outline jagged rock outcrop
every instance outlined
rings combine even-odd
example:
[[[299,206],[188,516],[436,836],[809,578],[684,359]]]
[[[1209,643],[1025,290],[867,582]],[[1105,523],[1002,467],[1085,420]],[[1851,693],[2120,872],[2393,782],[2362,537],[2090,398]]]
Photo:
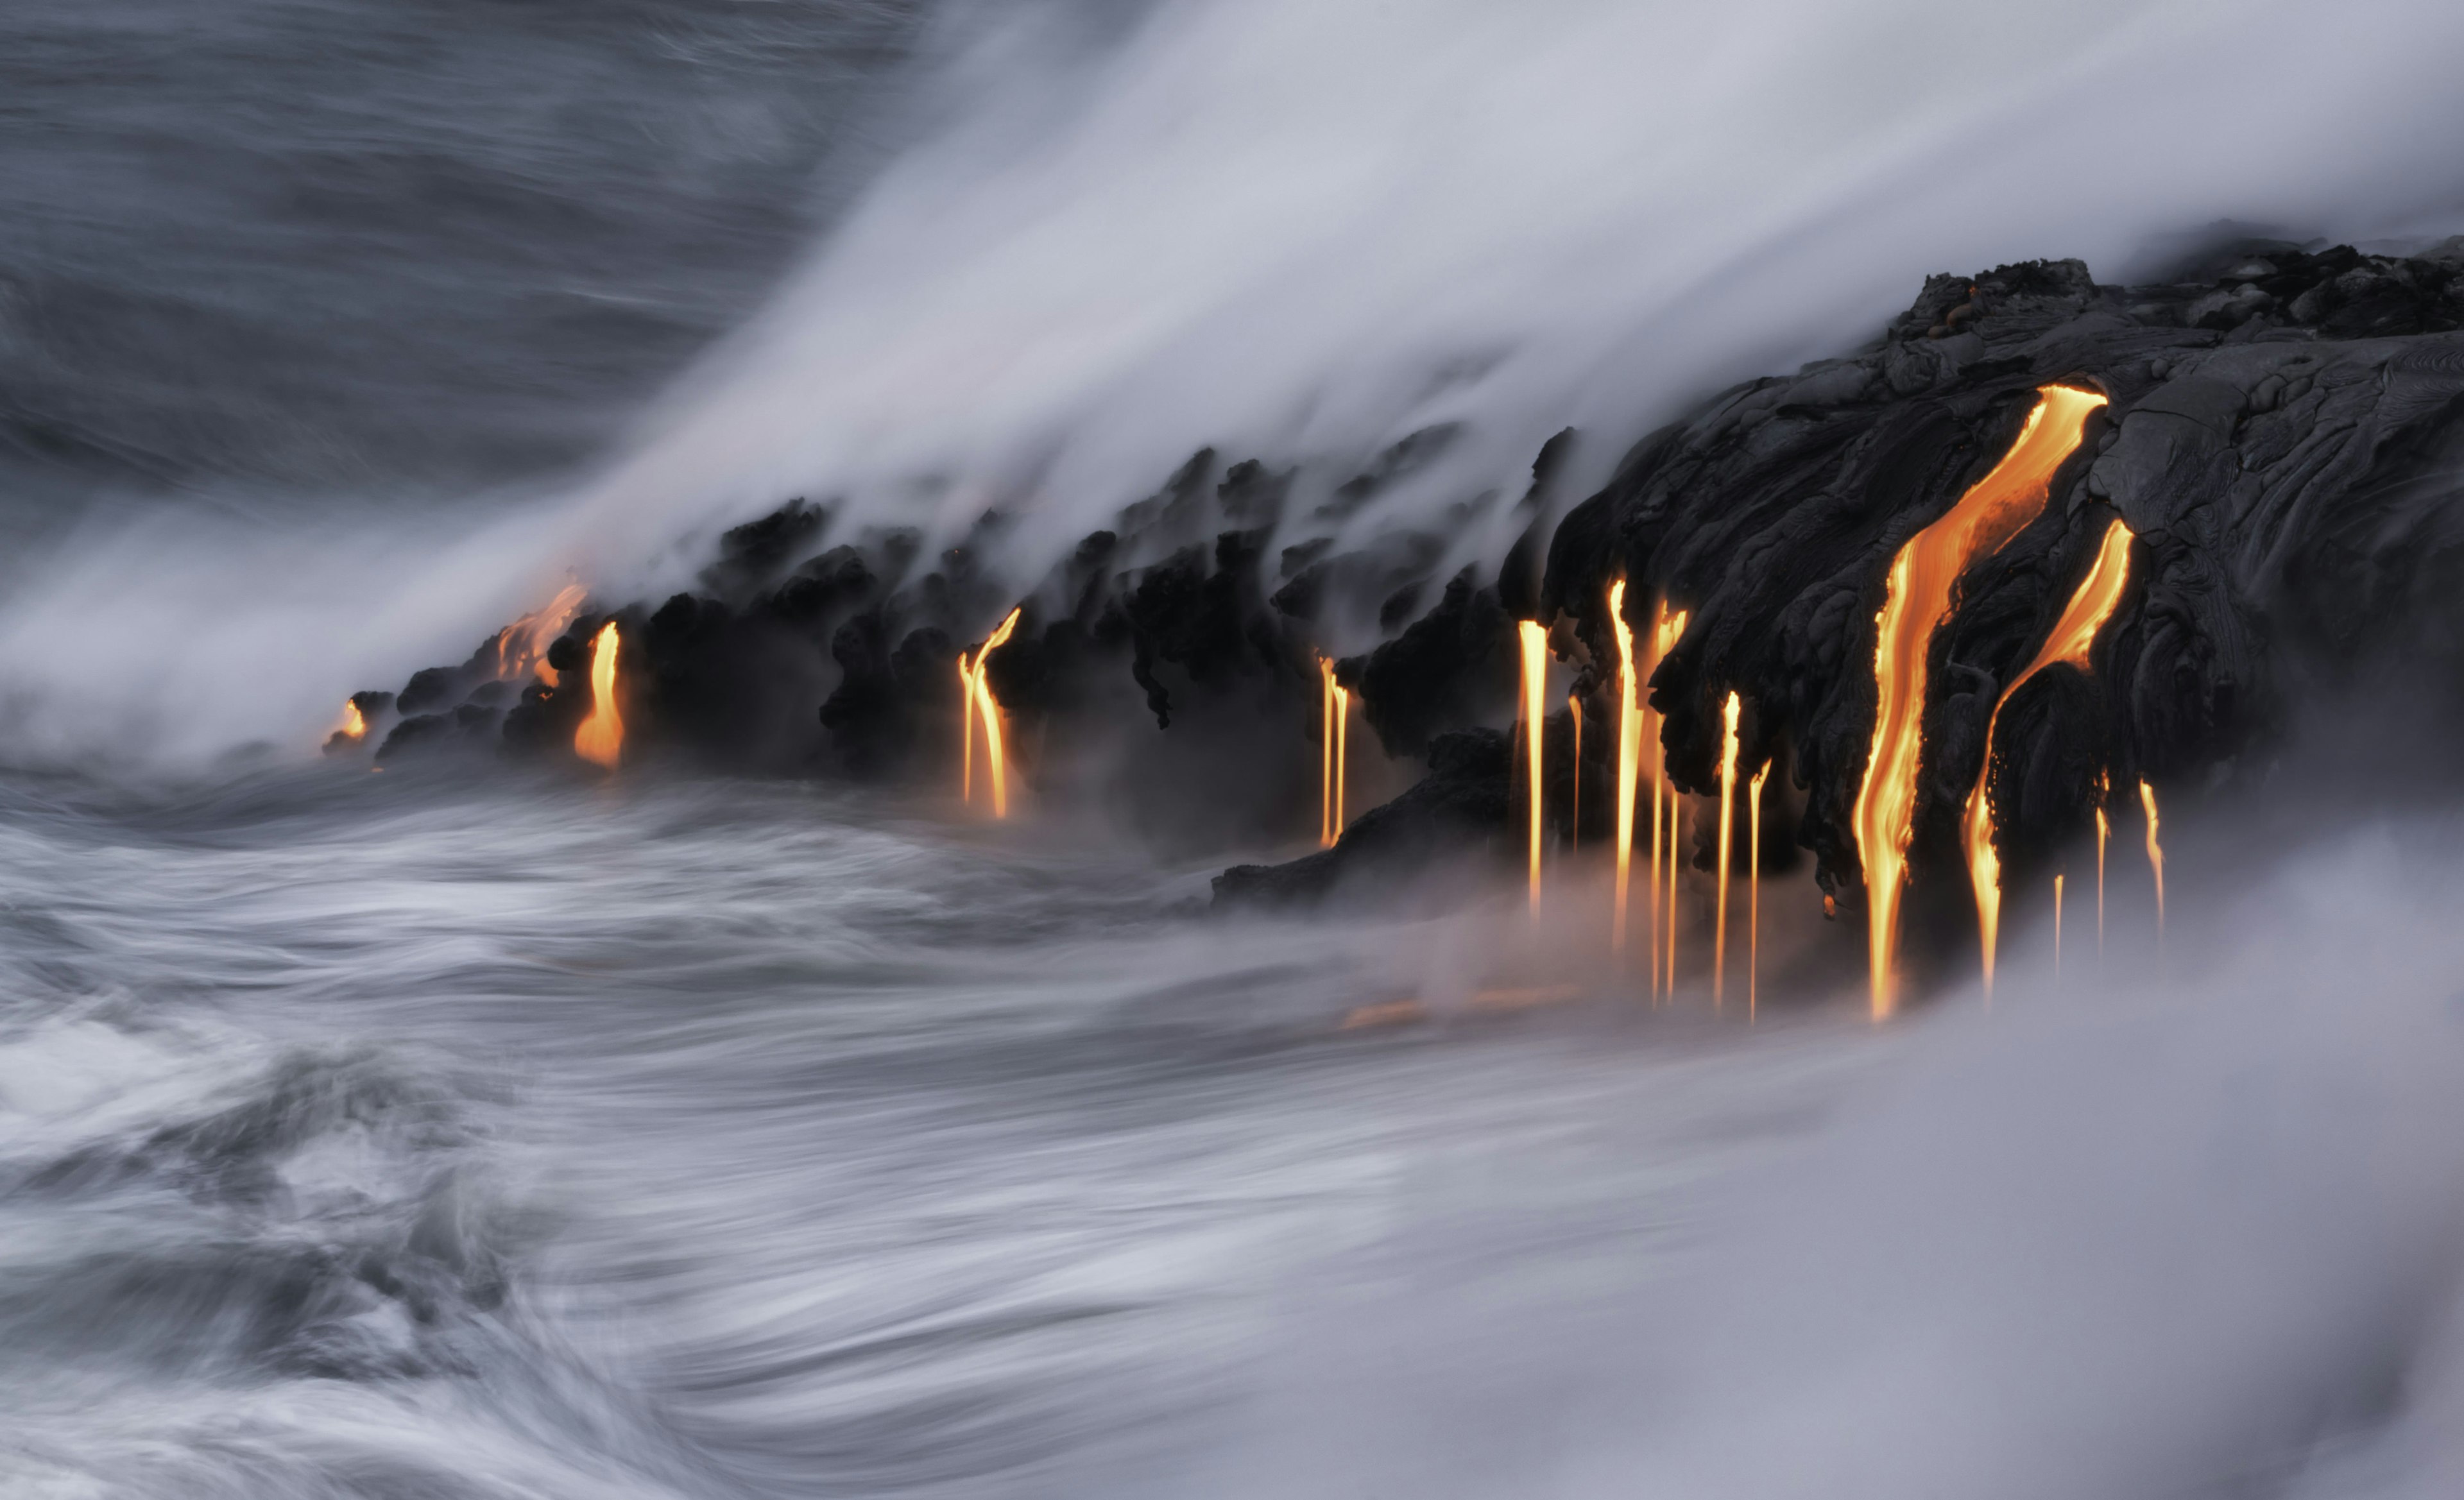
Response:
[[[1651,685],[1675,779],[1692,792],[1712,787],[1722,699],[1742,695],[1746,761],[1781,757],[1787,779],[1770,805],[1836,894],[1855,901],[1862,877],[1849,819],[1873,732],[1875,622],[1892,556],[2001,457],[2046,384],[2088,386],[2107,395],[2036,519],[1961,580],[1954,615],[1932,638],[1912,868],[1918,887],[1947,888],[1958,812],[1987,758],[1986,728],[2004,685],[2034,652],[2116,518],[2134,532],[2128,590],[2096,644],[2093,673],[2041,673],[2003,709],[1993,749],[2004,861],[2018,871],[2079,833],[2099,777],[2205,785],[2277,730],[2307,687],[2393,661],[2435,695],[2464,693],[2464,508],[2454,504],[2464,408],[2464,259],[2251,245],[2165,285],[2104,287],[2074,260],[1929,278],[1914,305],[1861,352],[1733,388],[1635,447],[1605,490],[1546,523],[1570,433],[1538,455],[1520,541],[1496,574],[1438,575],[1445,535],[1395,529],[1338,552],[1324,534],[1447,447],[1450,429],[1416,434],[1303,506],[1293,474],[1201,452],[1020,598],[990,576],[1008,523],[997,514],[935,558],[908,531],[837,538],[830,507],[797,503],[730,534],[693,592],[577,613],[546,655],[561,685],[504,681],[502,644],[405,685],[382,754],[477,743],[568,756],[589,635],[610,618],[622,627],[628,751],[740,770],[860,777],[939,777],[956,759],[960,721],[954,661],[1016,603],[1023,618],[989,676],[1050,794],[1128,797],[1155,814],[1202,807],[1215,840],[1305,831],[1317,809],[1317,657],[1326,640],[1373,621],[1384,643],[1336,665],[1387,754],[1429,765],[1422,785],[1360,818],[1336,848],[1287,866],[1227,872],[1224,900],[1308,900],[1435,857],[1441,849],[1493,846],[1520,804],[1498,728],[1513,716],[1516,616],[1543,616],[1601,726],[1614,684],[1606,586],[1624,576],[1636,623],[1664,595],[1693,621]],[[1606,735],[1586,742],[1584,839],[1606,833]],[[1573,757],[1551,749],[1551,816],[1572,803]]]

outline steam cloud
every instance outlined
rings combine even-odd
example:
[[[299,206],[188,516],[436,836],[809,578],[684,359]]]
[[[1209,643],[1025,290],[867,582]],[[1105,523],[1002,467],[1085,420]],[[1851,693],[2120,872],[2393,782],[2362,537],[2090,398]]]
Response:
[[[2452,1492],[2463,1467],[2454,1315],[2464,1240],[2458,1099],[2464,1077],[2453,912],[2464,893],[2452,820],[2430,819],[2407,836],[2371,828],[2286,861],[2255,888],[2173,928],[2170,964],[2135,940],[2098,966],[2073,928],[2067,986],[2056,989],[2040,931],[1988,1012],[1972,988],[1871,1072],[1802,1149],[1683,1204],[1680,1252],[1665,1223],[1598,1226],[1516,1200],[1482,1214],[1441,1195],[1390,1224],[1376,1249],[1320,1268],[1331,1305],[1293,1317],[1296,1351],[1265,1377],[1280,1397],[1236,1437],[1213,1493],[1728,1497],[1734,1500],[1990,1494],[2026,1500],[2235,1493],[2397,1500]],[[1602,1235],[1598,1277],[1517,1274],[1518,1260],[1561,1268],[1574,1258],[1538,1236]],[[1825,1031],[1798,1044],[1836,1060],[1845,1039]],[[1782,1074],[1783,1040],[1761,1062]]]
[[[1563,495],[1595,484],[1630,440],[1710,387],[1856,342],[1928,272],[2067,254],[2114,277],[2156,238],[2228,218],[2351,239],[2435,233],[2464,222],[2463,103],[2446,74],[2464,50],[2464,12],[2420,0],[2366,0],[2338,8],[2096,0],[2053,11],[1912,0],[1841,7],[1767,0],[1713,8],[1567,0],[1502,9],[1469,0],[1170,0],[1096,57],[1062,57],[1028,27],[987,32],[936,78],[953,123],[894,162],[771,308],[702,367],[606,472],[474,532],[464,518],[286,537],[270,561],[263,525],[200,518],[172,537],[99,524],[0,606],[0,686],[16,755],[71,756],[99,743],[187,760],[263,735],[304,743],[347,692],[449,657],[551,592],[567,568],[617,589],[658,585],[690,572],[702,539],[793,494],[846,497],[852,520],[956,535],[990,506],[1021,518],[1001,563],[1023,580],[1202,445],[1304,468],[1300,505],[1413,430],[1463,423],[1441,459],[1340,524],[1363,537],[1485,495],[1515,493],[1540,442],[1569,423],[1586,434]],[[1453,562],[1499,555],[1514,525],[1499,504],[1458,529]]]

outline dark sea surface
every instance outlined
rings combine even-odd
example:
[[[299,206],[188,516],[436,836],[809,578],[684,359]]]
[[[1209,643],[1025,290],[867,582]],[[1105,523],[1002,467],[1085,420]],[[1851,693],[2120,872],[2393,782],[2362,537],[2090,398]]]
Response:
[[[913,0],[219,0],[205,6],[176,0],[28,1],[0,12],[0,458],[12,516],[95,493],[211,492],[236,504],[280,493],[342,503],[448,496],[551,474],[604,447],[694,354],[747,315],[884,152],[900,70],[927,16]]]

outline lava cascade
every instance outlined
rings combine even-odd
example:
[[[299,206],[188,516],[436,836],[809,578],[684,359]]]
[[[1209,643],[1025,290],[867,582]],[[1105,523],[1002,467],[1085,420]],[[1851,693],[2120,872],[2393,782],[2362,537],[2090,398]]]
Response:
[[[626,730],[617,702],[618,660],[621,643],[617,625],[611,620],[594,637],[590,673],[592,711],[576,731],[573,746],[577,755],[612,771],[620,758]]]
[[[2080,444],[2088,416],[2107,403],[2101,394],[2057,385],[2043,387],[2016,440],[2003,457],[1941,518],[1916,534],[1897,552],[1887,575],[1885,600],[1876,618],[1875,675],[1877,699],[1871,748],[1853,813],[1853,830],[1864,870],[1869,926],[1869,989],[1873,1016],[1881,1020],[1893,1012],[1899,912],[1913,827],[1929,647],[1935,630],[1952,613],[1959,578],[1975,562],[1997,552],[2044,509],[2055,473]]]
[[[1993,988],[2000,902],[2000,861],[1993,840],[1993,814],[1990,788],[1993,762],[1992,748],[1999,714],[2020,688],[2040,672],[2058,664],[2092,672],[2091,655],[2096,637],[2119,607],[2127,583],[2131,530],[2118,519],[2109,524],[2091,567],[2075,591],[2042,647],[2001,694],[1989,718],[1984,760],[1964,811],[1963,836],[1979,918],[1984,988],[1989,998]]]
[[[1001,708],[990,688],[986,668],[990,654],[1009,640],[1021,617],[1023,607],[1014,607],[972,656],[962,655],[958,663],[961,685],[962,779],[963,796],[973,802],[972,751],[975,725],[971,719],[980,724],[986,751],[986,766],[994,816],[1005,820],[1007,809],[1007,774]]]

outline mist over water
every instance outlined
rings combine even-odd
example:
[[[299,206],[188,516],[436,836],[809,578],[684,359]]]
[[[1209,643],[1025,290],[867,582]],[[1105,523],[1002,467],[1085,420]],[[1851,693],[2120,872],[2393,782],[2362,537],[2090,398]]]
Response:
[[[2142,894],[2117,870],[2111,950],[2101,968],[2078,925],[2057,987],[2038,914],[2021,914],[1996,1006],[1956,988],[1906,1026],[1871,1027],[1857,991],[1775,964],[1759,1026],[1714,1019],[1698,978],[1670,1010],[1607,997],[1483,1010],[1473,985],[1601,978],[1565,956],[1597,917],[1597,892],[1571,879],[1533,937],[1516,889],[1442,917],[1221,924],[1174,915],[1204,871],[1158,868],[1081,829],[957,827],[914,808],[779,785],[576,787],[341,775],[249,780],[169,799],[58,783],[12,785],[0,818],[7,1004],[0,1017],[0,1378],[11,1418],[0,1475],[42,1495],[1566,1494],[2429,1495],[2451,1475],[2463,1053],[2452,910],[2464,893],[2450,820],[2339,835],[2234,894],[2190,841],[2161,969]],[[1427,1023],[1346,1025],[1398,995],[1423,998]],[[1801,919],[1811,893],[1788,884],[1771,901]]]
[[[2458,812],[2303,811],[2283,770],[2278,821],[2168,807],[2173,923],[2159,944],[2131,827],[2117,837],[2106,955],[2076,888],[2058,980],[2040,899],[2013,895],[1994,1004],[1955,978],[1895,1026],[1865,1022],[1860,952],[1801,879],[1768,893],[1761,1014],[1712,1009],[1693,942],[1679,1001],[1655,1012],[1608,965],[1600,873],[1554,863],[1543,918],[1470,871],[1444,909],[1217,921],[1197,915],[1210,875],[1099,822],[960,820],[947,794],[310,763],[341,695],[452,658],[572,575],[617,593],[690,573],[716,530],[800,493],[948,540],[994,506],[1019,518],[992,563],[1023,582],[1205,444],[1301,471],[1286,536],[1367,538],[1467,505],[1452,561],[1495,561],[1542,440],[1581,430],[1560,506],[1698,393],[1861,340],[1932,271],[2076,254],[2107,277],[2147,273],[2215,220],[2364,241],[2464,230],[2453,72],[2464,18],[2427,5],[1975,7],[1170,0],[1150,6],[241,4],[209,15],[120,0],[0,19],[0,107],[40,124],[0,152],[0,1493],[69,1498],[1551,1495],[2431,1498],[2464,1488]],[[1318,503],[1392,442],[1455,423],[1437,459],[1348,518]]]

